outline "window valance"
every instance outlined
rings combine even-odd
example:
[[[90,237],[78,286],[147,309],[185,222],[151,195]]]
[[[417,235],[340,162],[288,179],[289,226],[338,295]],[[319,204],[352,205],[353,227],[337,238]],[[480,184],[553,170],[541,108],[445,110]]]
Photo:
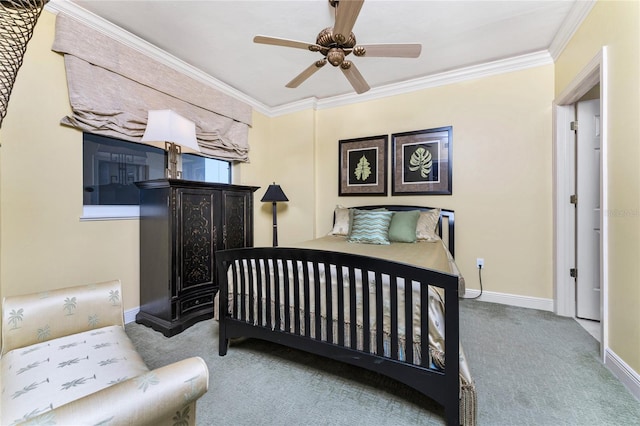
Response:
[[[207,85],[181,73],[118,41],[60,12],[56,22],[56,34],[52,50],[64,54],[70,102],[73,114],[62,119],[62,123],[88,132],[140,143],[146,126],[148,110],[171,109],[195,122],[197,139],[203,155],[215,158],[233,161],[248,161],[248,129],[251,124],[252,110],[250,106]]]

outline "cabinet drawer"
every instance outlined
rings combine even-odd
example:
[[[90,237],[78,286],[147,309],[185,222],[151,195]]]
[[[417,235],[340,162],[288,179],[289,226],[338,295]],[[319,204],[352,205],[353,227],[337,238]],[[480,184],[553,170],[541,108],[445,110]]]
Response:
[[[180,311],[182,315],[185,315],[194,312],[202,310],[213,310],[213,302],[214,296],[212,292],[207,294],[201,295],[184,299],[180,301]]]

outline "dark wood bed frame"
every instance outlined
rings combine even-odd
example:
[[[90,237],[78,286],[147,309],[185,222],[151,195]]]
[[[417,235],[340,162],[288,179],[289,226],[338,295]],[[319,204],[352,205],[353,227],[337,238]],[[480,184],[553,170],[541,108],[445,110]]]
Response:
[[[415,389],[444,406],[446,423],[452,425],[460,425],[459,332],[458,277],[452,275],[395,262],[364,256],[318,250],[277,248],[251,248],[217,251],[216,256],[219,287],[219,354],[224,357],[229,345],[229,339],[243,337],[263,339],[371,370],[394,379]],[[344,300],[343,292],[332,295],[331,285],[325,285],[327,313],[325,320],[320,315],[321,288],[313,283],[319,281],[319,270],[324,270],[327,284],[331,281],[330,265],[348,269],[349,284],[354,287],[356,271],[373,273],[375,277],[376,300],[380,300],[382,293],[382,275],[389,277],[391,313],[391,357],[370,353],[370,333],[363,333],[363,351],[356,348],[357,323],[345,324],[345,312],[356,312],[355,291],[351,290],[349,300]],[[421,306],[427,306],[427,285],[443,288],[445,305],[445,370],[436,369],[429,365],[428,338],[421,338],[421,365],[414,364],[413,351],[407,349],[404,361],[399,355],[399,339],[397,333],[398,313],[397,278],[419,282]],[[446,230],[445,236],[450,252],[454,254],[454,212],[442,209],[438,229],[441,236],[444,225]],[[289,306],[290,289],[294,295],[294,313],[309,305],[309,291],[314,292],[315,313],[310,314],[306,308],[302,321],[299,315],[290,315],[290,309],[284,309],[284,316],[278,308],[272,314],[271,304]],[[258,261],[265,272],[264,284],[259,273],[256,278],[257,294],[253,294],[253,277],[249,273],[248,294],[245,289],[245,269],[250,260]],[[234,276],[240,277],[241,299],[229,303],[227,270],[233,268]],[[369,294],[362,291],[364,330],[370,329],[369,320],[370,313],[380,319],[383,315],[383,306],[376,306],[376,312],[369,313]],[[405,303],[406,342],[411,342],[413,332],[411,303]],[[338,308],[337,343],[333,343],[331,302],[335,297]],[[386,208],[390,210],[430,210],[426,207],[385,205],[356,207],[362,209]],[[376,353],[383,353],[382,320],[376,320]],[[297,265],[299,261],[303,267],[302,279],[293,273],[293,280],[289,279],[287,261],[292,261],[291,265]],[[428,309],[423,309],[421,316],[421,336],[428,336]],[[273,266],[282,260],[284,280],[276,272],[270,280],[269,260]],[[267,300],[264,304],[258,303],[257,315],[244,303],[247,297],[251,300]],[[273,291],[275,298],[271,300],[271,287],[283,289],[284,301],[279,300],[281,291]],[[337,288],[343,288],[343,274],[336,274]],[[320,339],[324,320],[327,342]],[[412,293],[408,285],[404,300],[411,300]],[[315,335],[311,334],[311,315],[315,322]],[[345,344],[345,336],[349,336],[351,344]],[[307,295],[301,302],[300,291]],[[309,281],[309,270],[315,279]],[[282,323],[285,329],[293,332],[279,330]]]

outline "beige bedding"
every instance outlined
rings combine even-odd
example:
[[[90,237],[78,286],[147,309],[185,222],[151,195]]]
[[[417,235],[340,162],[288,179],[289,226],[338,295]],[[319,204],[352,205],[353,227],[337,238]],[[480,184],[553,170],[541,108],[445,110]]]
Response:
[[[327,236],[291,245],[291,247],[340,252],[369,256],[399,262],[448,273],[458,276],[459,286],[459,295],[465,295],[465,282],[454,260],[441,239],[434,241],[418,241],[414,243],[392,243],[388,245],[366,244],[352,243],[347,241],[347,236],[328,235]]]

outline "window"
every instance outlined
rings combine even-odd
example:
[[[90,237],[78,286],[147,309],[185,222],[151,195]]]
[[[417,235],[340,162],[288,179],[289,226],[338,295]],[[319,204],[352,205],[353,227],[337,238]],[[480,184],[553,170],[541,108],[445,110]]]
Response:
[[[83,189],[84,219],[92,219],[126,217],[138,217],[139,191],[135,182],[165,177],[166,160],[166,152],[162,149],[146,145],[88,133],[83,133]],[[185,153],[182,157],[183,179],[188,180],[227,183],[231,183],[231,165],[229,161],[218,160]],[[105,208],[96,208],[101,205]]]

